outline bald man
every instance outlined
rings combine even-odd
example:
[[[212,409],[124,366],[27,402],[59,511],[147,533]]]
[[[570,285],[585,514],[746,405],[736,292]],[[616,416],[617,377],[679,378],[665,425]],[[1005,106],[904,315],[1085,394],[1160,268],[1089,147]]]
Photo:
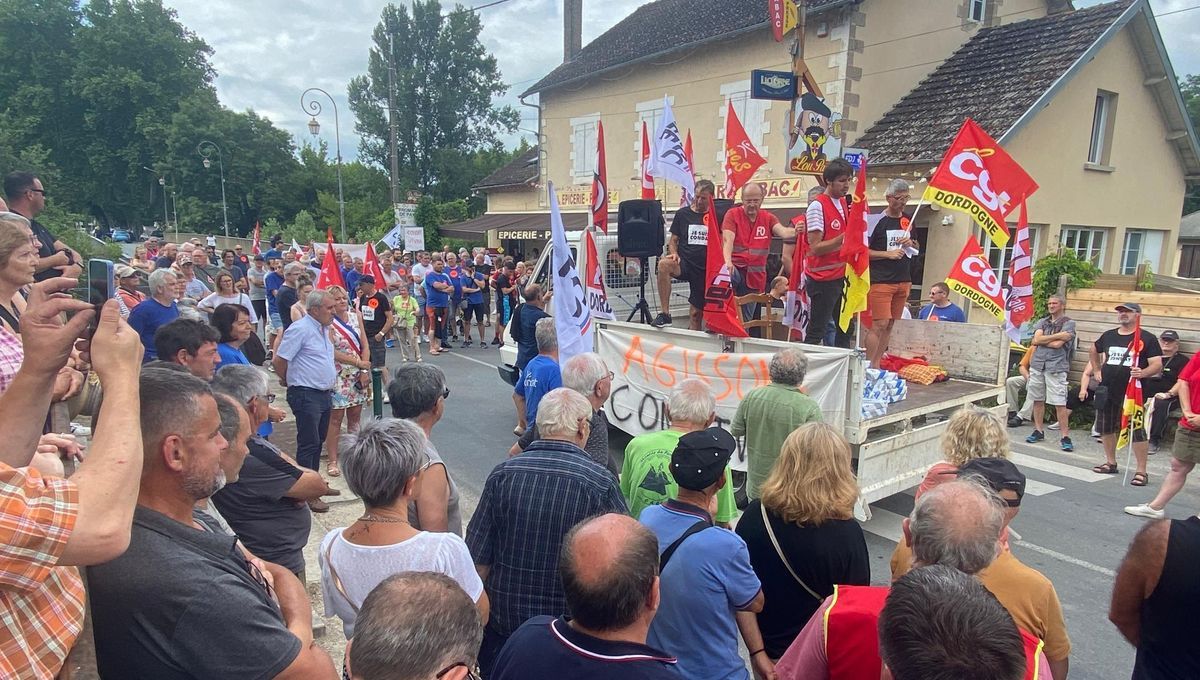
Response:
[[[580,522],[565,537],[560,559],[560,571],[570,617],[536,616],[515,631],[498,656],[490,680],[504,680],[534,677],[567,677],[577,680],[615,679],[628,680],[679,679],[673,656],[646,645],[647,632],[659,605],[658,548],[656,537],[651,531],[627,515],[610,513]]]
[[[763,186],[752,182],[743,187],[741,194],[742,204],[727,211],[722,222],[722,240],[723,256],[733,278],[736,295],[765,292],[767,284],[766,267],[772,236],[795,239],[795,228],[783,226],[775,215],[761,208],[764,196]]]

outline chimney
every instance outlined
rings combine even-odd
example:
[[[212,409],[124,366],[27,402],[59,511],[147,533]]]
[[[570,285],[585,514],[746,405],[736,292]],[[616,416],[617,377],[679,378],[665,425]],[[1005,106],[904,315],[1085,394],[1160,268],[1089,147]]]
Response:
[[[582,0],[564,0],[564,63],[572,61],[580,51],[582,46]]]

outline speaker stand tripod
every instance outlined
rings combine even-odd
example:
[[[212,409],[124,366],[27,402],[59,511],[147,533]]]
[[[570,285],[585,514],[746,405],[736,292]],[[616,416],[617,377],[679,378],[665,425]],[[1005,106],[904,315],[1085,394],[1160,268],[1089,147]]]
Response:
[[[640,323],[648,325],[652,323],[652,316],[646,298],[646,290],[648,263],[648,257],[640,257],[639,260],[641,266],[641,270],[639,278],[639,297],[637,302],[631,311],[626,321],[628,323],[640,312]]]

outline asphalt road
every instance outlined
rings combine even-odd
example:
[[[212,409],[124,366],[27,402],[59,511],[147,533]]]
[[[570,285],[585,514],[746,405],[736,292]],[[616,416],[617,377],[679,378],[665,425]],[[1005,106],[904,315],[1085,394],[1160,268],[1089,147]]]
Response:
[[[1130,677],[1134,653],[1106,618],[1113,577],[1132,537],[1144,521],[1124,514],[1121,507],[1150,499],[1170,462],[1166,451],[1150,458],[1151,488],[1122,487],[1122,477],[1094,475],[1089,468],[1103,459],[1099,445],[1082,432],[1074,433],[1075,453],[1058,452],[1056,444],[1026,445],[1023,440],[1031,428],[1010,429],[1015,461],[1031,480],[1021,512],[1011,526],[1021,539],[1014,541],[1013,553],[1026,564],[1043,572],[1054,584],[1062,601],[1072,645],[1070,678],[1118,679]],[[513,440],[514,411],[509,394],[511,390],[499,377],[495,367],[499,352],[472,348],[424,359],[444,369],[451,392],[443,421],[435,428],[433,438],[462,492],[464,511],[473,511],[487,474],[505,455]],[[899,535],[900,520],[913,508],[912,492],[896,495],[872,506],[873,518],[864,524],[871,558],[873,582],[884,585],[889,579],[889,559]],[[1187,487],[1168,508],[1173,516],[1182,517],[1200,508],[1200,492]],[[614,431],[613,450],[620,455],[625,438]]]

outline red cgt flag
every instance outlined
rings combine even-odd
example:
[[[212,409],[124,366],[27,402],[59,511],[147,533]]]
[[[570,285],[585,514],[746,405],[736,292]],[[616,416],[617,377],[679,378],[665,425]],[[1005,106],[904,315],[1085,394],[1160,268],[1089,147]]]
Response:
[[[315,285],[316,289],[325,289],[332,285],[336,285],[345,288],[345,282],[339,265],[337,261],[331,229],[327,234],[327,245],[325,254],[322,263],[319,275]]]
[[[1004,318],[1004,308],[1003,293],[1000,282],[988,261],[984,259],[981,247],[974,235],[968,235],[966,243],[958,259],[945,281],[952,291],[960,294],[982,307],[1002,322]],[[932,310],[930,320],[934,320],[936,310]]]
[[[375,279],[377,288],[386,292],[387,288],[385,277],[372,243],[369,240],[366,244],[366,252],[364,258],[364,273],[371,274]]]
[[[591,204],[591,225],[607,234],[608,208],[608,196],[604,140],[602,121],[597,123],[597,145],[598,149],[597,166],[593,176]]]
[[[654,200],[656,196],[654,179],[650,172],[651,166],[651,151],[649,138],[646,123],[643,119],[642,124],[641,157],[641,193],[640,198],[646,200]]]
[[[854,200],[849,211],[846,230],[840,254],[846,263],[846,278],[845,297],[839,320],[839,325],[843,332],[848,330],[850,320],[855,313],[861,312],[860,321],[864,327],[870,328],[872,321],[867,299],[870,287],[869,252],[869,241],[866,217],[867,213],[866,186],[866,170],[867,162],[865,158],[861,162],[854,194]]]
[[[937,169],[929,180],[923,199],[938,205],[968,213],[998,247],[1002,248],[1008,243],[1010,235],[1004,219],[1015,209],[1017,199],[1030,197],[1039,186],[1010,155],[972,119],[967,118]]]
[[[703,320],[708,330],[719,334],[735,337],[749,337],[743,325],[735,302],[730,272],[726,265],[722,250],[718,247],[707,248],[705,300],[703,310]],[[708,244],[720,244],[722,239],[714,201],[709,201],[709,209],[704,216],[704,222],[708,229]]]
[[[1020,341],[1019,326],[1032,317],[1034,308],[1032,286],[1030,237],[1026,203],[1023,196],[1020,202],[1021,211],[1017,227],[1016,241],[1013,247],[1010,266],[1009,282],[1005,289],[1006,332],[1015,343]]]
[[[751,142],[730,100],[727,109],[725,139],[725,170],[726,180],[724,196],[731,198],[753,177],[754,173],[766,162]]]

